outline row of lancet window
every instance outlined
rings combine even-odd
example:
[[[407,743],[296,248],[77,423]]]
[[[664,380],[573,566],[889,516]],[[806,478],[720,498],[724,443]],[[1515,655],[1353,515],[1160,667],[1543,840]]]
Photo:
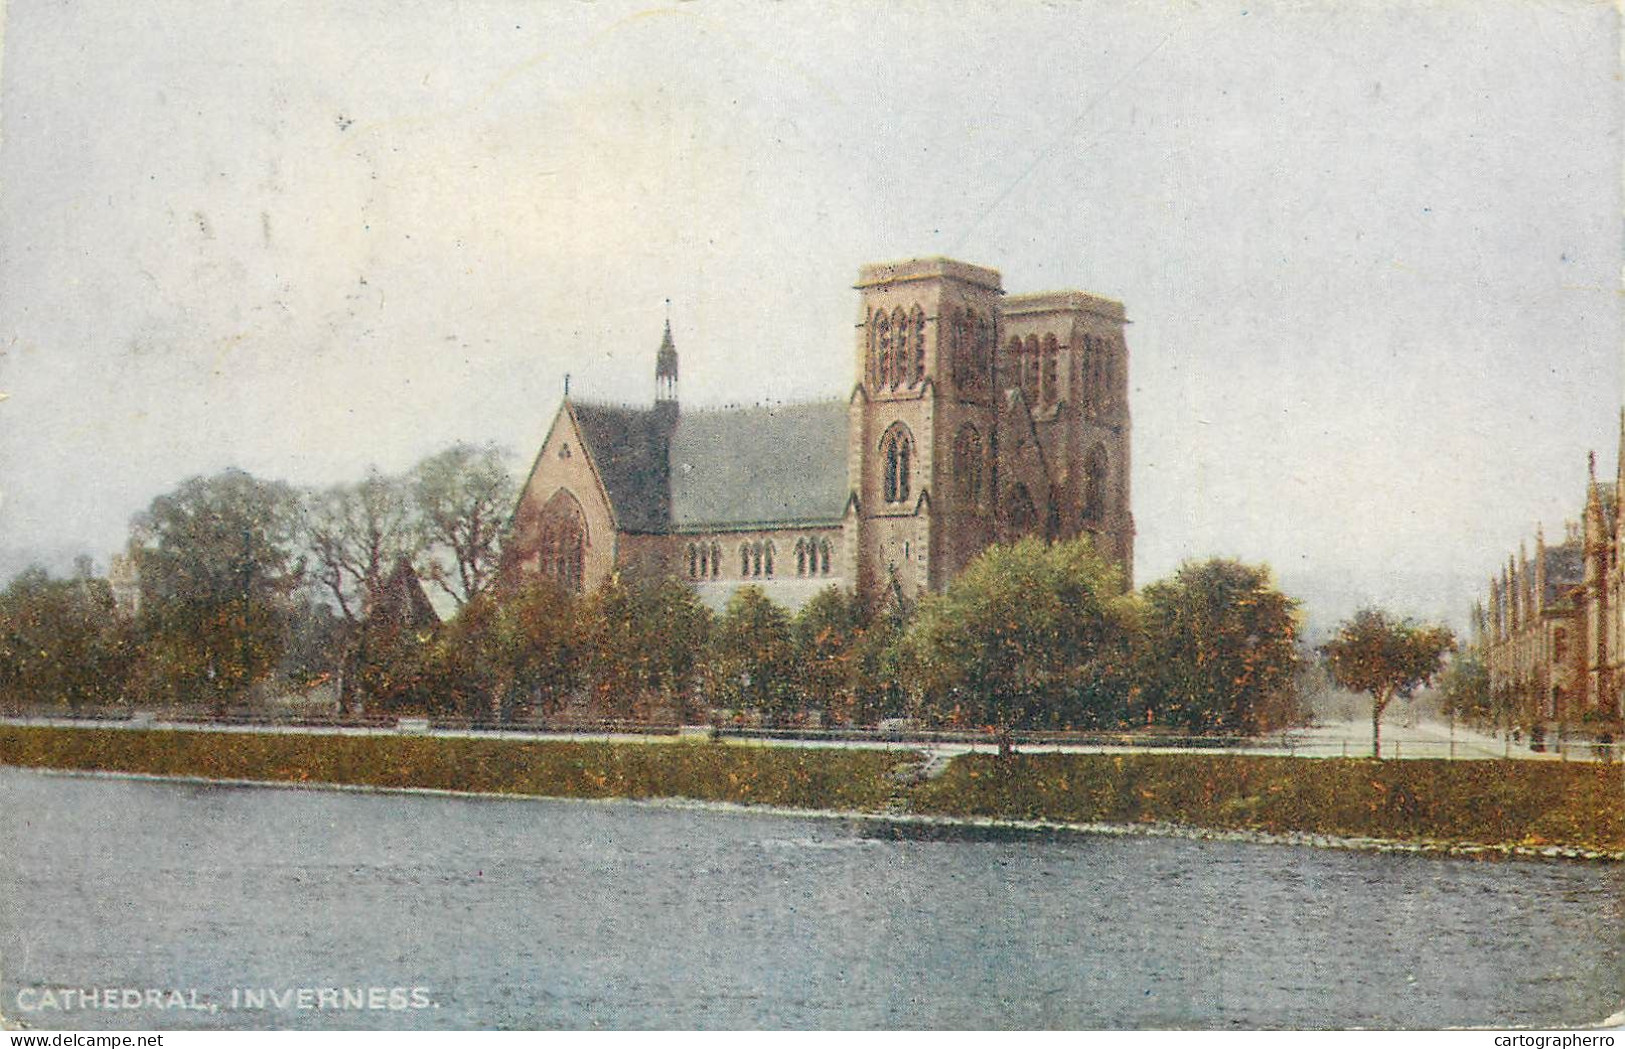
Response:
[[[688,544],[687,551],[688,573],[690,579],[714,579],[720,576],[722,556],[720,545],[713,542],[708,543]]]
[[[986,388],[994,337],[992,321],[987,315],[956,307],[947,317],[946,332],[950,373],[954,386],[962,392],[981,392]]]
[[[1084,340],[1088,374],[1086,378],[1086,389],[1092,392],[1087,405],[1092,412],[1097,412],[1116,403],[1122,378],[1117,343],[1104,337],[1086,336]]]
[[[760,541],[743,543],[739,548],[741,567],[741,577],[773,577],[775,566],[775,546],[771,540],[764,542]]]
[[[826,576],[830,574],[832,546],[827,539],[821,540],[806,538],[797,540],[795,548],[798,576]]]
[[[832,547],[829,541],[804,538],[796,540],[795,551],[798,576],[830,575]],[[742,543],[739,549],[741,577],[774,577],[776,548],[771,540]],[[686,549],[689,578],[701,580],[721,578],[722,552],[719,543],[690,543]]]
[[[1059,396],[1059,344],[1055,335],[1049,334],[1040,339],[1037,335],[1028,335],[1025,339],[1013,337],[1008,346],[1008,355],[1013,365],[1019,366],[1023,395],[1031,407],[1048,407],[1055,404]]]
[[[1060,399],[1060,344],[1055,335],[1012,337],[1007,345],[1007,357],[1018,375],[1023,394],[1032,408],[1051,407]],[[1107,338],[1088,335],[1083,338],[1084,349],[1083,404],[1089,411],[1097,411],[1112,402],[1117,380],[1117,361],[1114,344]]]
[[[875,311],[868,324],[868,370],[870,388],[878,390],[918,386],[923,381],[925,370],[926,317],[920,307],[916,305],[906,312],[899,306],[889,313],[883,309]]]

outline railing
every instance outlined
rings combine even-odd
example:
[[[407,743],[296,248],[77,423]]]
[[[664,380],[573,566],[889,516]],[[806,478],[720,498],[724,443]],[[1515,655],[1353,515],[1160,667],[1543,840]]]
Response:
[[[1340,736],[1300,728],[1255,736],[1183,735],[1159,732],[1063,731],[1015,731],[1002,735],[990,730],[945,730],[913,727],[833,728],[680,725],[619,719],[543,718],[494,719],[447,716],[408,716],[246,712],[240,711],[214,715],[194,711],[122,710],[43,711],[31,716],[17,711],[0,720],[15,724],[97,725],[112,727],[363,734],[424,733],[579,738],[696,736],[714,739],[750,740],[787,745],[995,749],[1005,744],[1024,752],[1063,751],[1222,752],[1324,758],[1361,758],[1371,756],[1371,741],[1356,729]],[[1505,734],[1464,733],[1460,739],[1410,735],[1400,728],[1384,733],[1381,756],[1391,759],[1482,760],[1499,759],[1625,763],[1625,744],[1556,733],[1537,740]]]

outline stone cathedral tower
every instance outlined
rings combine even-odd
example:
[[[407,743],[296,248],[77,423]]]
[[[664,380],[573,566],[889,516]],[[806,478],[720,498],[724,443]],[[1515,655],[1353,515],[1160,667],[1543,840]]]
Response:
[[[849,407],[849,481],[854,495],[845,537],[859,592],[869,600],[912,599],[925,591],[942,589],[988,544],[1034,534],[1055,540],[1090,533],[1101,553],[1121,565],[1126,586],[1132,585],[1133,521],[1130,509],[1127,362],[1122,304],[1074,291],[1005,298],[997,271],[935,257],[862,267],[857,285],[861,300],[855,354],[856,380]]]

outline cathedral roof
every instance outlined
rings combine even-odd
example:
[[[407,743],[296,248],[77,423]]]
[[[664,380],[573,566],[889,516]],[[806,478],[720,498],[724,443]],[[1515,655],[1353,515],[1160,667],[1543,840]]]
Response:
[[[1582,544],[1576,540],[1545,548],[1545,578],[1546,592],[1542,595],[1544,604],[1550,605],[1563,599],[1569,589],[1584,582],[1584,554]]]
[[[683,414],[673,438],[671,456],[671,520],[677,530],[838,521],[843,515],[850,490],[847,473],[848,407],[843,401],[831,401]]]
[[[571,402],[571,408],[584,444],[603,481],[619,528],[624,531],[650,533],[835,522],[842,519],[849,493],[847,471],[848,407],[843,401],[667,414],[659,410]]]
[[[580,433],[607,492],[619,529],[630,532],[657,533],[666,530],[668,515],[666,437],[670,424],[669,417],[655,410],[572,402],[571,408]]]

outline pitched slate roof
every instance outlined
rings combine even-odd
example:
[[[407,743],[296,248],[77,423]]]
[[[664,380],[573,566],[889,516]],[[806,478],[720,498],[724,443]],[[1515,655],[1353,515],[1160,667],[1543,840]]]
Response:
[[[770,407],[675,413],[675,408],[638,409],[571,402],[570,406],[587,449],[602,478],[620,529],[647,533],[837,521],[843,516],[849,494],[847,472],[848,411],[845,402],[831,401]]]
[[[421,629],[438,624],[440,620],[424,590],[419,576],[406,557],[399,558],[392,573],[373,596],[367,615],[368,622],[383,623],[407,629]]]
[[[579,430],[606,489],[619,527],[626,532],[656,533],[665,531],[669,517],[667,480],[666,435],[670,425],[669,416],[656,409],[639,409],[574,402],[570,405]]]
[[[687,530],[717,527],[838,521],[843,516],[850,491],[847,472],[848,407],[842,400],[683,414],[675,434],[671,454],[671,516],[674,529]]]

